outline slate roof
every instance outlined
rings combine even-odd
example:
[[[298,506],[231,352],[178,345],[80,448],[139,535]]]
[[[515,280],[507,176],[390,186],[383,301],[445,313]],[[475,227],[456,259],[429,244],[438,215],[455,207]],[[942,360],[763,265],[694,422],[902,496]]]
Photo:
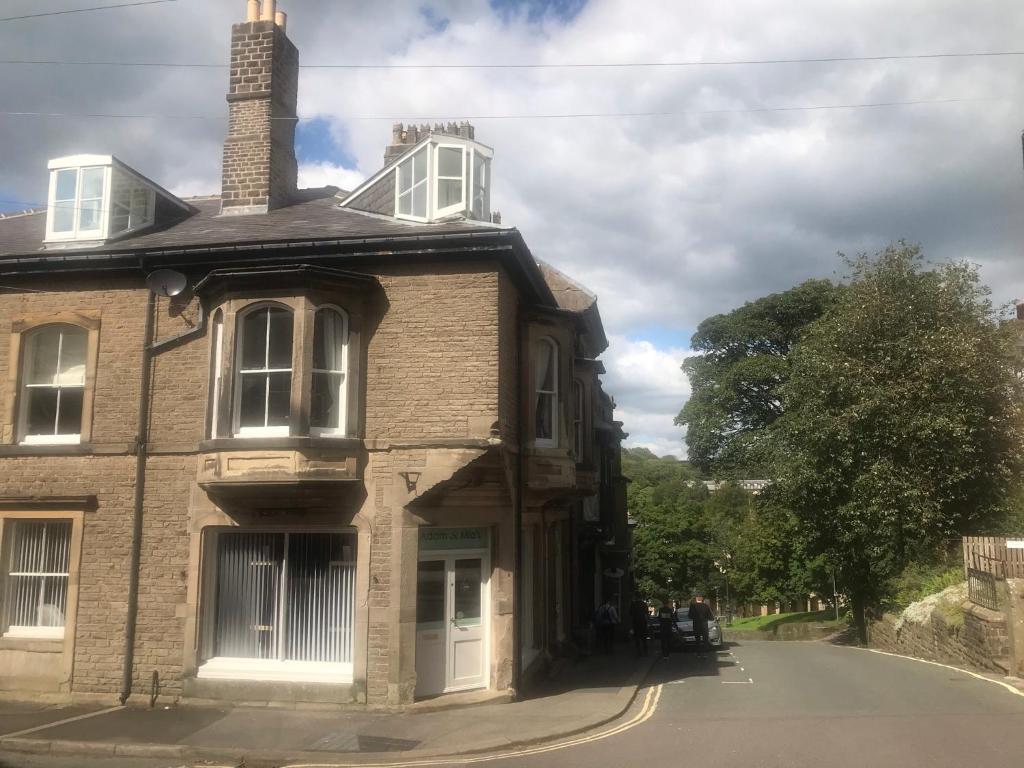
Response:
[[[51,253],[97,252],[110,253],[150,250],[172,250],[223,245],[242,245],[249,243],[283,242],[390,237],[413,237],[456,233],[495,232],[495,226],[462,220],[429,224],[412,223],[338,207],[337,188],[302,190],[295,204],[263,214],[243,216],[220,216],[220,198],[214,197],[186,200],[197,212],[169,226],[88,248],[63,248],[45,251]],[[0,259],[20,255],[36,255],[43,251],[46,213],[44,209],[37,212],[0,218]]]

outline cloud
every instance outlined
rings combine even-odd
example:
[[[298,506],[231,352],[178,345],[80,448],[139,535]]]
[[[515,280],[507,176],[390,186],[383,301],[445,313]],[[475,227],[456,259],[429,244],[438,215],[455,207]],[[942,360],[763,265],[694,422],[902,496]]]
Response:
[[[645,328],[692,329],[705,317],[814,276],[832,276],[841,268],[835,253],[878,249],[897,237],[921,243],[932,260],[963,258],[979,263],[998,303],[1024,294],[1019,245],[1024,238],[1020,145],[1024,91],[1024,56],[749,66],[568,69],[305,69],[300,82],[300,113],[319,122],[307,149],[336,144],[330,155],[303,157],[303,181],[344,185],[379,168],[392,120],[473,117],[479,139],[495,148],[493,201],[505,222],[519,226],[534,253],[596,291],[609,334],[637,339]],[[726,3],[627,3],[620,0],[426,0],[417,4],[388,0],[371,3],[280,0],[304,63],[602,62],[760,59],[1015,50],[1024,34],[1018,0],[966,3],[961,0],[819,0],[736,0]],[[0,90],[7,110],[213,116],[209,119],[0,118],[4,194],[36,203],[45,195],[46,159],[66,154],[111,151],[172,190],[216,192],[226,113],[224,69],[92,68],[0,65]],[[160,5],[0,25],[0,46],[7,59],[144,60],[219,64],[227,61],[230,24],[244,16],[243,0]],[[682,403],[663,394],[655,410],[642,400],[636,381],[608,374],[632,439],[677,440],[670,418]],[[706,111],[951,99],[992,100],[865,109],[697,114]],[[620,118],[484,118],[602,112],[677,112],[675,116]],[[4,10],[11,15],[35,10],[35,0],[9,0]],[[609,370],[632,352],[620,343],[608,351]]]
[[[610,346],[604,356],[607,373],[604,377],[605,388],[614,396],[617,405],[616,417],[624,422],[625,428],[630,434],[626,445],[647,447],[659,454],[671,453],[681,456],[685,455],[685,446],[682,441],[684,429],[674,426],[673,419],[690,394],[689,382],[680,367],[688,352],[682,349],[659,349],[649,341],[628,339],[620,334],[609,337]]]
[[[329,186],[335,186],[342,190],[351,191],[365,179],[365,174],[328,162],[301,164],[298,169],[298,179],[300,187],[309,188]]]

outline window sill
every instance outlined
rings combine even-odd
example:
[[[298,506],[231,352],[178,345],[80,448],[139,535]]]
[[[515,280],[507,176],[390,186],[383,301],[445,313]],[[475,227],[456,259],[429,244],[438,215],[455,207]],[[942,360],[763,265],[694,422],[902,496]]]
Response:
[[[269,660],[222,657],[208,659],[197,671],[197,677],[201,679],[242,680],[277,682],[298,682],[344,684],[353,683],[353,665],[349,663],[337,663]]]
[[[0,640],[0,651],[6,650],[36,653],[62,653],[64,649],[64,638],[59,639],[10,636],[2,636]]]
[[[268,450],[315,448],[345,448],[360,449],[364,442],[359,438],[339,436],[280,436],[252,437],[240,436],[240,437],[208,439],[200,442],[199,450],[203,452],[251,450]]]

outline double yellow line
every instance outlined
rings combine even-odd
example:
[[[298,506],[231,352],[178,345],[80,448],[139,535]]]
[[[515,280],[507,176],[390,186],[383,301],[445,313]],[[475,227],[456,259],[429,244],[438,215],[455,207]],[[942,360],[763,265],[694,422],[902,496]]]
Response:
[[[290,764],[285,768],[357,768],[361,765],[376,768],[415,768],[420,766],[465,765],[515,758],[552,752],[598,741],[620,734],[646,722],[655,714],[664,687],[660,684],[648,689],[640,711],[628,721],[594,733],[551,744],[528,747],[497,753],[474,756],[457,756],[426,759],[402,762],[357,764],[351,763],[316,763]]]

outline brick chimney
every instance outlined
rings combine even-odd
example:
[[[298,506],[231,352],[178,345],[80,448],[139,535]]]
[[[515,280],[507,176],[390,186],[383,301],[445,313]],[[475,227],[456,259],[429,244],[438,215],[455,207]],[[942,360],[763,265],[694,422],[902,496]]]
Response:
[[[247,0],[247,21],[232,26],[230,73],[228,134],[224,144],[222,174],[222,215],[258,214],[289,204],[297,188],[297,165],[295,150],[299,64],[298,50],[286,35],[286,14],[276,11],[276,0]]]
[[[471,140],[475,139],[475,127],[466,120],[459,123],[451,122],[445,124],[437,123],[432,127],[427,124],[418,126],[411,124],[406,127],[401,123],[393,123],[391,144],[385,149],[384,164],[388,165],[414,145],[418,143],[429,135],[449,135]]]

